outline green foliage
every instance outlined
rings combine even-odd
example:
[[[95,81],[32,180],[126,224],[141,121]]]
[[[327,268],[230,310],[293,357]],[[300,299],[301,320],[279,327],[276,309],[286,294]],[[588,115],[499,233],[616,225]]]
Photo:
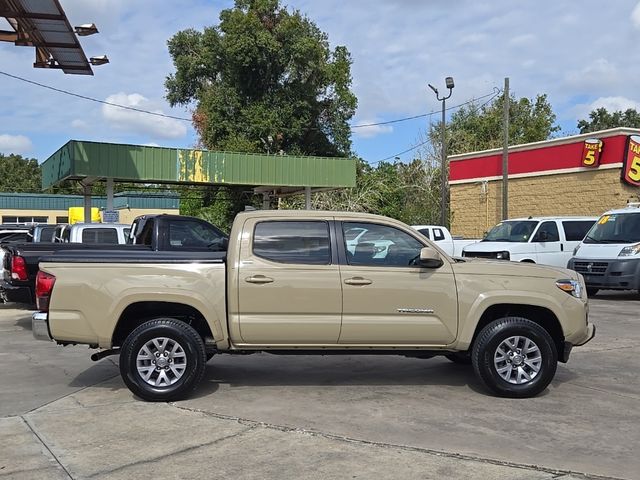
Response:
[[[636,110],[630,108],[624,111],[616,111],[611,113],[606,109],[602,107],[590,112],[589,116],[589,120],[580,120],[577,125],[579,129],[580,133],[587,133],[612,128],[621,127],[640,128],[640,113]]]
[[[41,192],[41,170],[36,159],[24,158],[20,155],[11,154],[7,155],[0,154],[0,192],[31,193],[37,193]]]
[[[482,105],[475,103],[462,107],[453,113],[450,120],[447,124],[447,142],[448,154],[456,154],[501,147],[503,142],[503,120],[504,94],[489,103]],[[545,140],[551,137],[553,133],[558,132],[561,128],[555,124],[556,117],[546,95],[542,94],[533,99],[523,98],[517,99],[514,95],[510,95],[509,116],[509,144],[513,145]],[[441,142],[441,123],[430,126],[429,137],[433,144],[439,146]]]
[[[348,122],[355,112],[357,101],[351,90],[350,55],[345,47],[329,48],[328,38],[313,22],[296,10],[290,12],[276,0],[236,0],[235,7],[221,11],[219,25],[205,28],[203,32],[190,29],[179,32],[168,41],[169,51],[176,70],[166,81],[167,98],[171,105],[195,105],[193,120],[203,145],[210,149],[272,152],[282,151],[292,154],[325,155],[344,155],[350,152],[350,131]]]
[[[166,78],[166,97],[171,105],[189,105],[193,107],[193,121],[202,146],[209,149],[261,153],[283,152],[289,154],[331,156],[350,154],[351,146],[349,121],[355,113],[357,99],[351,91],[351,55],[345,47],[339,46],[331,50],[327,36],[308,18],[296,10],[288,10],[277,0],[236,0],[234,7],[221,11],[219,24],[200,31],[189,29],[177,33],[167,42],[176,72]],[[222,227],[229,224],[232,216],[245,205],[233,202],[247,201],[246,195],[240,195],[233,189],[212,188],[201,200],[199,208],[185,207],[185,211],[209,218]]]
[[[439,219],[439,186],[440,172],[438,168],[420,160],[415,160],[407,164],[382,162],[377,166],[372,166],[359,159],[357,166],[357,174],[356,187],[352,188],[312,194],[312,205],[313,209],[363,212],[383,215],[398,219],[409,224],[427,224],[436,223]],[[304,208],[304,196],[296,196],[283,202],[281,208]]]

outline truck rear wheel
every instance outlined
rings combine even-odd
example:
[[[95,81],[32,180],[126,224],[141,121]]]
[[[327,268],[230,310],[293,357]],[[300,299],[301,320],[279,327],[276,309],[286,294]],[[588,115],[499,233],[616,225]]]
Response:
[[[548,332],[541,326],[527,319],[519,317],[506,317],[495,320],[482,329],[474,344],[472,352],[472,362],[476,374],[488,389],[500,396],[516,398],[525,398],[535,396],[546,388],[554,377],[557,366],[557,351],[553,340]]]
[[[120,356],[120,371],[124,382],[135,395],[147,401],[169,401],[184,398],[198,385],[204,373],[206,360],[205,346],[201,337],[190,325],[172,318],[158,318],[143,323],[128,335],[122,346]]]

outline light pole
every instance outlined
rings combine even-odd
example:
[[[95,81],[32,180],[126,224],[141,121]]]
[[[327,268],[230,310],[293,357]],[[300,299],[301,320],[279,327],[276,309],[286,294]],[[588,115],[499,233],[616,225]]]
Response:
[[[442,149],[441,172],[441,225],[448,226],[446,221],[447,217],[446,185],[446,161],[447,157],[446,146],[446,135],[445,112],[445,107],[446,99],[450,98],[452,94],[452,90],[454,87],[454,81],[452,77],[446,77],[445,82],[446,88],[448,88],[449,92],[447,96],[440,97],[437,88],[430,84],[427,85],[433,90],[436,95],[437,100],[442,102],[442,122],[441,127],[442,131],[441,136]]]

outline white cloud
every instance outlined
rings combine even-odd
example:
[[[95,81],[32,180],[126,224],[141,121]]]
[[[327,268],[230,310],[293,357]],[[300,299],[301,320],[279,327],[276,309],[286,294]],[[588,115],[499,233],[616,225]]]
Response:
[[[522,34],[524,35],[519,35],[514,37],[510,39],[509,43],[514,46],[521,46],[532,43],[537,38],[532,34]]]
[[[577,118],[587,118],[590,112],[599,108],[606,108],[609,112],[620,111],[624,111],[628,109],[635,109],[640,111],[640,102],[621,96],[614,96],[610,97],[601,97],[590,103],[577,105],[574,110]]]
[[[18,135],[0,134],[0,152],[8,154],[24,154],[32,150],[33,146],[31,140],[27,137],[23,135]]]
[[[393,132],[393,127],[390,125],[374,125],[358,128],[353,129],[353,132],[356,137],[365,138],[372,138],[382,134],[387,134]],[[373,119],[369,119],[356,122],[355,125],[363,125],[375,123],[379,123],[379,120]]]
[[[85,130],[88,126],[87,122],[81,119],[75,119],[71,122],[71,126],[76,129]]]
[[[186,134],[188,122],[121,108],[110,105],[102,105],[102,115],[112,127],[134,133],[148,135],[156,138],[171,139],[183,138]],[[156,113],[164,113],[155,102],[151,101],[139,93],[128,94],[121,92],[106,97],[105,101],[111,103],[149,111]]]
[[[605,58],[597,58],[588,61],[586,65],[577,71],[570,71],[566,76],[566,82],[574,88],[590,90],[594,90],[602,87],[609,88],[620,83],[624,76],[620,74],[617,66]]]
[[[632,12],[631,17],[632,22],[635,27],[640,29],[640,1],[636,6]]]

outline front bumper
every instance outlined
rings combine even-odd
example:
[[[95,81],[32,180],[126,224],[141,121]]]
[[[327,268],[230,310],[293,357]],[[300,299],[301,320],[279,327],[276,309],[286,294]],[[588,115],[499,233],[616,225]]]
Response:
[[[38,340],[51,341],[53,340],[50,334],[49,330],[48,321],[48,317],[47,313],[40,312],[36,312],[32,314],[32,331],[34,338]]]
[[[583,275],[587,287],[592,288],[607,289],[630,290],[635,290],[640,289],[640,258],[629,258],[619,257],[614,260],[608,259],[590,259],[572,258],[568,263],[567,267]]]
[[[596,332],[596,328],[594,324],[587,324],[587,333],[585,339],[579,341],[579,343],[575,343],[564,341],[564,347],[562,357],[560,360],[561,362],[566,363],[568,360],[571,352],[574,346],[580,346],[584,345],[590,341],[594,338]]]
[[[27,286],[15,286],[10,284],[4,280],[0,280],[0,290],[2,290],[5,298],[9,302],[21,303],[30,305],[34,303],[31,288]]]

